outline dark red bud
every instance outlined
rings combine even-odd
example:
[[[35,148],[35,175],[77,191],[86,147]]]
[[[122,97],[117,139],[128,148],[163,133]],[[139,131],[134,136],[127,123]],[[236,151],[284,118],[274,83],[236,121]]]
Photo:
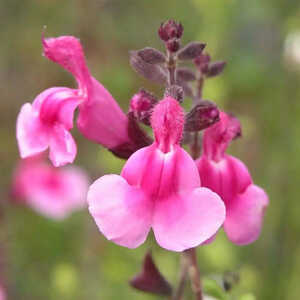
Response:
[[[156,49],[148,47],[145,48],[137,51],[138,55],[147,63],[152,64],[157,64],[165,62],[166,59],[164,54],[159,51]]]
[[[168,40],[176,38],[179,39],[182,37],[183,31],[183,27],[181,23],[177,23],[173,20],[169,20],[164,23],[161,24],[158,31],[159,36],[163,41],[167,42]]]
[[[133,112],[129,112],[127,116],[128,116],[128,133],[130,141],[130,142],[125,143],[121,144],[114,148],[109,150],[116,156],[123,159],[127,159],[135,152],[141,148],[145,147],[150,145],[153,141],[140,127],[135,118],[133,114]]]
[[[178,59],[183,60],[190,60],[194,59],[201,54],[206,45],[206,44],[198,42],[191,42],[181,49],[180,50],[177,55]]]
[[[130,109],[129,111],[133,113],[133,115],[138,121],[143,123],[146,125],[150,125],[150,119],[153,107],[157,101],[156,97],[149,92],[143,89],[141,89],[138,93],[133,96],[130,103]]]
[[[214,124],[219,121],[219,111],[217,107],[213,102],[207,101],[200,101],[202,102],[198,104],[186,115],[185,120],[186,120],[185,125],[185,131],[199,131],[204,129]]]
[[[180,40],[175,38],[174,39],[168,40],[166,43],[166,47],[170,52],[174,53],[178,51],[180,47]]]
[[[226,63],[225,61],[216,61],[218,62],[211,63],[209,66],[208,70],[206,74],[207,77],[213,77],[218,75],[222,73],[225,67]]]
[[[137,51],[130,51],[130,63],[134,70],[139,74],[147,79],[160,84],[165,84],[167,81],[167,73],[166,69],[162,66],[160,65],[150,64],[144,61],[138,53]]]
[[[178,68],[176,71],[176,76],[179,80],[188,81],[192,81],[196,80],[196,76],[194,72],[190,69],[188,68],[184,68],[184,67],[182,68]]]
[[[178,100],[176,101],[182,102],[184,97],[184,92],[182,87],[178,85],[173,85],[171,86],[166,88],[166,90],[164,96],[167,97],[173,97],[171,98]]]
[[[172,294],[172,287],[159,271],[154,262],[152,256],[149,251],[145,256],[141,273],[139,274],[130,281],[130,285],[136,289],[146,292],[161,295],[168,296]]]

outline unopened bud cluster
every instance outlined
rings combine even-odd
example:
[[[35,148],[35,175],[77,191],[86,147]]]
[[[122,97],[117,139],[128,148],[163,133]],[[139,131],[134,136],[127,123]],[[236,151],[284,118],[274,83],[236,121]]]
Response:
[[[181,23],[178,23],[173,20],[169,20],[166,22],[161,24],[161,25],[158,31],[159,36],[161,40],[165,42],[166,48],[171,52],[176,52],[179,50],[180,46],[180,40],[182,36],[183,32],[183,27]]]

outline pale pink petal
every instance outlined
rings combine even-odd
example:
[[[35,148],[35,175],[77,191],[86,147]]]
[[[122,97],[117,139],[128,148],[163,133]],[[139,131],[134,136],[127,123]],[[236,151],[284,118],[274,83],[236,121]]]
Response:
[[[153,224],[153,228],[156,239],[159,245],[169,250],[176,251],[182,251],[199,245],[214,235],[223,223],[225,218],[225,207],[219,196],[208,189],[204,188],[197,188],[187,193],[170,195],[168,198],[160,199],[156,203]]]
[[[117,103],[111,95],[96,79],[92,78],[92,86],[89,91],[88,96],[79,107],[79,114],[77,122],[78,128],[85,137],[108,148],[112,149],[122,144],[130,141],[128,134],[128,119]]]
[[[264,190],[259,187],[255,185],[250,185],[244,193],[238,195],[226,206],[227,210],[227,215],[226,220],[224,224],[224,229],[227,234],[229,239],[234,243],[239,245],[243,245],[251,243],[257,239],[260,233],[262,225],[265,208],[267,207],[268,203],[268,198]]]
[[[32,109],[31,103],[25,103],[22,107],[17,120],[17,125],[16,132],[19,149],[21,157],[24,158],[35,155],[44,151],[48,148],[48,134],[47,129],[41,123],[39,119],[38,113]]]
[[[68,163],[72,163],[75,159],[77,150],[75,142],[71,134],[61,125],[58,124],[51,129],[50,144],[49,146],[50,150],[49,157],[55,167],[62,166]]]
[[[217,236],[217,234],[218,232],[211,237],[202,243],[201,245],[208,245],[215,241],[215,240]]]
[[[67,217],[72,212],[83,208],[86,204],[86,200],[88,185],[88,179],[85,173],[80,168],[73,167],[62,169],[57,169],[45,164],[41,163],[39,165],[33,166],[35,173],[31,180],[30,186],[26,194],[27,202],[34,210],[43,215],[50,218],[59,220]]]
[[[73,208],[79,209],[87,205],[87,193],[89,185],[89,179],[85,171],[82,169],[73,165],[63,168],[62,173],[63,179],[65,183],[64,192],[68,195],[70,207]]]
[[[95,221],[99,229],[107,239],[111,240],[120,245],[130,248],[135,248],[142,244],[145,240],[150,229],[153,210],[153,204],[145,195],[141,189],[129,186],[125,179],[120,176],[114,175],[106,175],[95,181],[91,186],[88,193],[89,210]]]

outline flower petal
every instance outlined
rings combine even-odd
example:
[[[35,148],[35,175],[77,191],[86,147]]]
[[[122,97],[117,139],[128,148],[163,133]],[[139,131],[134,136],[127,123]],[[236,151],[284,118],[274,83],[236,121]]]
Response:
[[[62,36],[55,38],[50,38],[42,39],[43,44],[44,48],[44,55],[49,59],[59,64],[64,68],[73,74],[77,81],[80,88],[84,90],[88,88],[90,84],[91,78],[89,71],[86,65],[85,59],[82,47],[79,40],[72,36]]]
[[[42,152],[46,150],[48,146],[48,136],[47,131],[41,123],[39,119],[38,115],[33,109],[30,103],[25,103],[22,107],[20,112],[18,116],[17,123],[16,132],[19,149],[21,157],[24,158],[29,157]]]
[[[84,207],[86,203],[86,198],[88,186],[88,180],[86,174],[81,169],[74,167],[59,169],[55,168],[44,163],[40,161],[40,163],[32,165],[31,170],[32,175],[30,181],[28,180],[24,183],[27,187],[26,199],[28,204],[37,212],[47,217],[58,220],[65,218],[71,213]]]
[[[227,234],[229,239],[234,243],[239,245],[243,245],[248,244],[256,240],[260,233],[262,225],[264,213],[266,207],[269,201],[267,196],[263,189],[255,185],[250,185],[243,194],[239,194],[236,198],[227,205],[227,213],[226,220],[224,224],[224,229]]]
[[[75,109],[79,105],[82,100],[82,98],[78,96],[77,90],[66,88],[52,88],[45,91],[38,95],[33,104],[34,109],[37,110],[36,106],[39,106],[39,116],[41,121],[52,126],[57,122],[64,125],[66,129],[71,129],[73,126],[73,118]],[[53,92],[49,93],[50,89]]]
[[[53,127],[52,131],[51,129],[50,144],[49,146],[50,150],[49,157],[55,167],[63,166],[68,163],[72,163],[75,159],[77,150],[75,142],[72,136],[69,131],[65,129],[63,125],[58,124]]]
[[[96,79],[92,78],[92,85],[90,91],[89,89],[88,97],[79,107],[79,114],[77,122],[78,128],[85,137],[110,149],[112,149],[119,145],[130,141],[128,134],[128,119],[117,103],[111,95]]]
[[[200,180],[197,168],[195,163],[187,152],[178,146],[174,146],[173,150],[167,153],[165,153],[158,149],[157,145],[155,143],[150,146],[140,149],[131,156],[125,165],[122,171],[121,176],[125,178],[130,185],[136,186],[140,186],[151,195],[156,198],[173,193],[181,192],[195,188],[200,186]]]
[[[235,186],[236,193],[240,193],[244,192],[247,188],[248,186],[252,184],[252,179],[248,169],[244,163],[238,159],[234,157],[229,155],[225,155],[227,161],[228,167],[229,168],[231,168],[232,172],[234,178],[232,179]]]
[[[225,207],[219,196],[208,189],[204,188],[197,188],[187,193],[174,195],[156,202],[153,224],[153,229],[157,242],[164,248],[174,251],[182,251],[197,246],[213,236],[224,222],[225,216]]]
[[[139,188],[132,187],[127,183],[125,179],[117,175],[105,175],[94,182],[89,189],[88,196],[89,210],[95,221],[99,229],[107,239],[111,240],[120,245],[130,248],[136,248],[144,242],[150,229],[153,209],[153,206],[151,202]]]
[[[218,194],[223,200],[226,204],[232,200],[236,195],[245,191],[248,186],[252,184],[251,176],[246,166],[238,159],[228,155],[225,155],[223,159],[217,162],[209,159],[205,156],[202,156],[197,162],[197,164],[201,180],[202,185],[209,188]]]

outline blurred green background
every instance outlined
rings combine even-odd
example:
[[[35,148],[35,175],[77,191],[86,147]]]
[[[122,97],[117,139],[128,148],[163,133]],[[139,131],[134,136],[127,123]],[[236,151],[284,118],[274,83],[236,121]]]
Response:
[[[240,272],[241,281],[233,290],[236,299],[299,299],[300,291],[300,220],[299,216],[300,144],[300,2],[293,0],[191,0],[181,1],[99,0],[0,0],[0,140],[0,195],[1,199],[0,232],[0,275],[8,290],[8,299],[28,300],[53,299],[67,300],[104,299],[158,299],[135,291],[127,285],[127,281],[138,271],[145,251],[150,247],[161,270],[172,283],[176,281],[180,254],[168,252],[158,247],[151,238],[141,247],[135,250],[119,247],[105,240],[98,231],[87,211],[76,213],[63,222],[57,223],[37,215],[28,208],[12,204],[9,197],[12,170],[18,159],[18,154],[15,136],[15,120],[20,107],[25,102],[31,102],[38,93],[51,86],[75,86],[72,77],[56,65],[41,56],[41,34],[43,26],[47,24],[46,36],[55,36],[69,34],[79,37],[83,43],[89,66],[94,76],[104,84],[125,110],[132,95],[142,86],[162,96],[161,88],[142,79],[130,67],[128,61],[128,50],[149,46],[162,48],[156,32],[161,21],[171,18],[181,21],[185,28],[183,41],[199,40],[207,43],[207,49],[214,59],[225,59],[228,63],[223,76],[208,81],[204,91],[205,98],[215,101],[221,108],[232,112],[241,119],[243,127],[243,138],[234,143],[231,152],[247,163],[256,183],[266,189],[270,197],[270,203],[260,239],[252,245],[241,247],[231,244],[221,232],[213,244],[200,248],[198,254],[202,273],[209,277],[228,270]],[[84,167],[94,179],[105,173],[118,172],[123,163],[102,148],[85,140],[74,130],[79,149],[76,164]]]

